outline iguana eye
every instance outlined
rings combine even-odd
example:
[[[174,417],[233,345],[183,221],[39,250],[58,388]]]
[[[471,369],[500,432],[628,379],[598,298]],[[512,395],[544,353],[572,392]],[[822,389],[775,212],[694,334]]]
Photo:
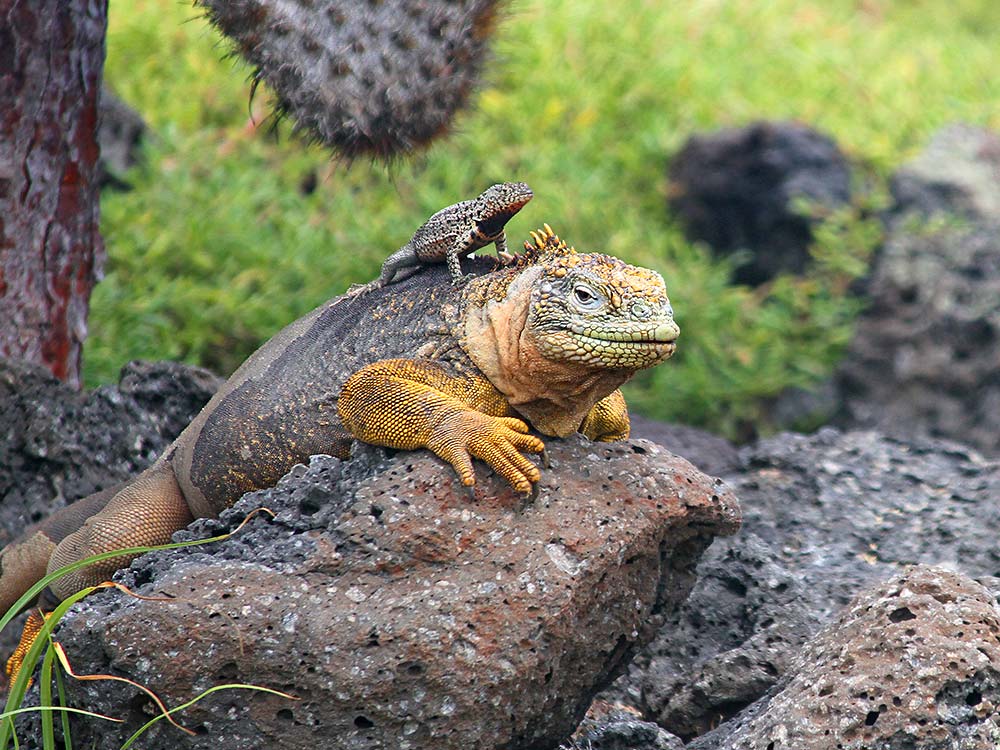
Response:
[[[591,310],[599,308],[602,304],[602,300],[599,294],[595,290],[588,286],[583,284],[578,284],[573,290],[573,296],[576,303],[580,308],[587,310]]]

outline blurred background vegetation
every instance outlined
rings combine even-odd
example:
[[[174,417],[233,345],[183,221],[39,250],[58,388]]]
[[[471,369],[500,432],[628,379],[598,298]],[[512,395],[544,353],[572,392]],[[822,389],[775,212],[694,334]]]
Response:
[[[537,196],[507,227],[515,242],[545,221],[580,250],[602,250],[663,273],[683,332],[677,357],[628,386],[632,406],[651,416],[705,426],[733,436],[756,421],[766,399],[790,385],[809,386],[829,374],[848,338],[859,303],[845,293],[878,241],[878,226],[862,206],[832,217],[818,234],[815,269],[805,278],[784,277],[756,290],[729,285],[730,266],[685,239],[665,207],[667,160],[692,133],[764,119],[797,119],[832,135],[856,165],[859,180],[875,187],[866,203],[877,206],[886,177],[944,124],[957,121],[1000,127],[1000,80],[995,66],[1000,42],[1000,4],[993,0],[637,0],[514,0],[500,28],[486,82],[453,134],[414,160],[385,167],[359,162],[349,167],[290,135],[288,124],[269,129],[267,92],[249,101],[248,68],[225,56],[229,48],[190,5],[169,0],[111,0],[106,76],[114,91],[142,113],[151,127],[143,165],[126,175],[134,190],[103,195],[102,224],[109,255],[106,277],[93,296],[85,365],[89,385],[113,381],[123,363],[135,358],[184,360],[227,374],[276,330],[349,285],[372,278],[382,261],[434,211],[502,180],[527,180]]]

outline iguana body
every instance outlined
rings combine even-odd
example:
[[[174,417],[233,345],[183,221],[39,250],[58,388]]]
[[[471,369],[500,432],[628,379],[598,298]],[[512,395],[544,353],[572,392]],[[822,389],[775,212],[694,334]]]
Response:
[[[500,183],[490,187],[475,199],[458,202],[435,213],[416,231],[410,241],[384,261],[379,278],[370,287],[377,288],[391,283],[404,271],[424,264],[446,262],[454,282],[462,277],[460,262],[462,256],[493,243],[501,260],[507,257],[505,225],[534,195],[526,183]]]
[[[529,433],[525,419],[543,435],[566,436],[579,429],[593,439],[612,440],[628,437],[628,416],[618,388],[637,370],[657,364],[672,354],[678,333],[660,275],[604,255],[575,253],[546,228],[510,265],[482,274],[458,288],[442,266],[429,266],[390,289],[336,298],[283,329],[239,368],[155,464],[126,485],[90,496],[56,513],[0,552],[0,610],[6,609],[42,574],[92,554],[131,546],[160,544],[196,517],[217,515],[247,492],[272,485],[295,464],[318,452],[344,456],[354,439],[401,449],[428,448],[452,464],[464,485],[474,486],[472,456],[484,460],[519,492],[530,493],[541,473],[523,453],[541,453],[544,443]],[[57,599],[104,580],[129,559],[119,558],[104,565],[87,567],[51,585]],[[481,271],[490,261],[478,260]]]

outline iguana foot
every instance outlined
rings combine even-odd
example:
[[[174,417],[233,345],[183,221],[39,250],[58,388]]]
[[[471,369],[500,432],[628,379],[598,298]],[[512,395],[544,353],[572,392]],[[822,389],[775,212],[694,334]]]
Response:
[[[627,439],[630,433],[630,422],[626,404],[620,390],[616,390],[596,404],[589,413],[578,430],[593,441],[606,442],[615,442]]]
[[[528,427],[522,420],[511,417],[495,417],[472,411],[466,411],[448,416],[437,425],[426,446],[452,465],[464,486],[471,487],[476,481],[471,457],[482,459],[518,492],[527,495],[532,494],[541,475],[538,467],[519,452],[542,453],[545,449],[543,441],[528,433]]]
[[[46,620],[51,613],[37,609],[33,609],[25,622],[20,640],[14,651],[7,661],[5,669],[8,680],[8,687],[14,683],[24,665],[24,660],[29,650],[37,638]]]

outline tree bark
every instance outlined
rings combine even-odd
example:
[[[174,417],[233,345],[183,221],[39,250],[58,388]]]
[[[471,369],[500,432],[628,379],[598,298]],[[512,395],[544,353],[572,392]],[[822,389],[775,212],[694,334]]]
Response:
[[[105,252],[99,231],[98,156],[97,133],[99,95],[105,51],[107,0],[0,0],[0,355],[17,357],[45,365],[59,378],[79,387],[82,344],[86,336],[90,292],[101,274]]]

